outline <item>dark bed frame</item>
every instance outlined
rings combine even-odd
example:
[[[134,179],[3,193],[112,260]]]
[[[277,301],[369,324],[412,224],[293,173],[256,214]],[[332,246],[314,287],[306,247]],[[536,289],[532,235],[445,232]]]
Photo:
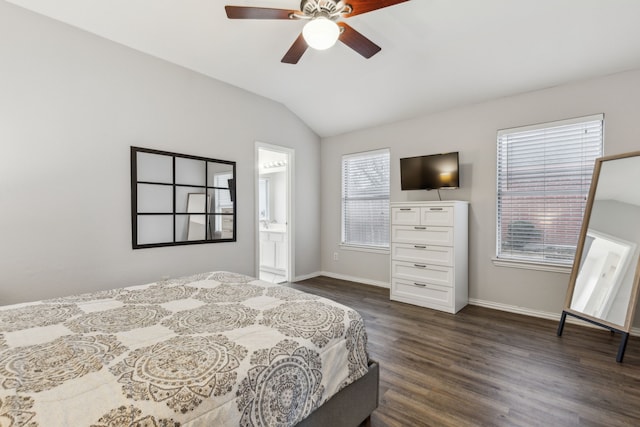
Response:
[[[299,427],[347,427],[370,426],[370,415],[378,407],[379,373],[379,366],[377,362],[373,361],[369,361],[369,370],[365,375],[353,383],[341,390],[297,425]]]

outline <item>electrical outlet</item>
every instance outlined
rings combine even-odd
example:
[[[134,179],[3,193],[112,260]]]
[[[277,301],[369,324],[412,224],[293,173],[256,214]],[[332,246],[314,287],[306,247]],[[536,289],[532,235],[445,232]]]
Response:
[[[333,255],[333,259],[334,261],[338,261],[339,259],[339,257],[338,252],[334,252]]]

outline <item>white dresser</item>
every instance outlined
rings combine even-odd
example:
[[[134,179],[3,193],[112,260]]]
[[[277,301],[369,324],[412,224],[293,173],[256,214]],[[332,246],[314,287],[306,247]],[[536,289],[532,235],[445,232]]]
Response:
[[[456,313],[468,303],[468,202],[458,201],[441,201],[437,202],[396,202],[390,204],[391,216],[391,299],[451,313]]]

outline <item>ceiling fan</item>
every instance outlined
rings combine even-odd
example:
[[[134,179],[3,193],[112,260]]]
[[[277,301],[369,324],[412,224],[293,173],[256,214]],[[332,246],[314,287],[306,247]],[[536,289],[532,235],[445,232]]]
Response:
[[[282,63],[296,64],[309,47],[321,50],[329,48],[339,40],[366,58],[370,58],[382,49],[377,45],[344,22],[338,21],[340,19],[362,14],[401,3],[410,0],[301,0],[300,10],[292,10],[271,8],[236,6],[225,6],[228,19],[267,19],[308,20],[301,33],[281,60]]]

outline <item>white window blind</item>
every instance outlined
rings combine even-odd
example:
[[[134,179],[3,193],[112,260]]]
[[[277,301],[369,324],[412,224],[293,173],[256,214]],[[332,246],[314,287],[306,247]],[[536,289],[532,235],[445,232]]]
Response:
[[[390,155],[388,149],[342,156],[342,243],[347,245],[389,248],[389,217]]]
[[[499,131],[497,141],[497,258],[501,259],[556,264],[571,264],[573,261],[591,181],[595,159],[603,155],[603,114],[587,117]]]

